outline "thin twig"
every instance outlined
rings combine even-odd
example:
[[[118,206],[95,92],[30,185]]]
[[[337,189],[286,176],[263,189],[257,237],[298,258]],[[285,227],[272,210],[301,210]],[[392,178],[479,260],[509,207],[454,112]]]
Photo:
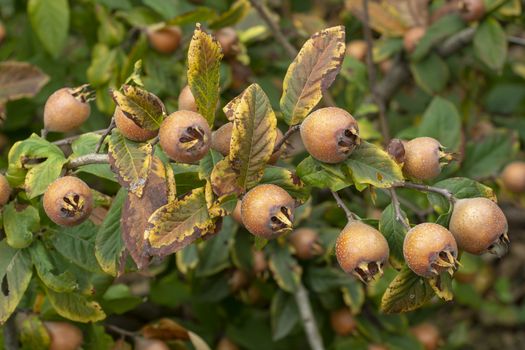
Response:
[[[302,320],[306,335],[307,335],[308,341],[312,350],[324,350],[324,345],[315,320],[310,302],[308,296],[308,292],[304,286],[300,281],[297,289],[294,293],[294,295]]]
[[[41,129],[41,137],[42,139],[46,139],[48,134],[48,130],[46,128],[42,128],[44,129]]]
[[[72,169],[77,168],[81,166],[92,164],[105,164],[109,163],[109,158],[107,154],[98,154],[92,153],[94,154],[88,154],[72,159],[66,164],[66,168],[68,169]]]
[[[518,37],[514,36],[510,36],[509,38],[508,36],[508,42],[514,44],[518,45],[525,46],[525,38]]]
[[[16,310],[9,318],[6,322],[4,326],[4,330],[3,334],[4,340],[4,346],[6,350],[19,350],[19,345],[16,326],[15,320],[16,314]]]
[[[444,56],[448,56],[472,41],[475,33],[475,28],[470,27],[459,32],[455,35],[451,37],[446,40],[439,46],[437,51],[439,55]]]
[[[446,189],[442,188],[435,187],[427,185],[419,184],[408,182],[403,182],[405,183],[396,184],[392,187],[401,188],[407,188],[416,190],[424,192],[430,192],[439,194],[447,199],[450,203],[454,203],[456,200],[453,194],[453,193]]]
[[[133,338],[139,335],[137,334],[139,333],[126,330],[114,325],[108,324],[106,324],[105,327],[110,330],[116,333],[121,335],[126,336]]]
[[[73,143],[76,140],[86,134],[79,134],[81,135],[76,135],[72,136],[62,139],[52,142],[54,144],[58,146],[69,145]],[[102,130],[98,130],[90,132],[90,133],[97,134],[102,134],[108,129],[100,129]]]
[[[290,127],[288,131],[283,135],[282,139],[278,141],[275,145],[273,152],[274,153],[278,152],[280,149],[291,136],[296,132],[300,130],[300,125],[295,125],[291,127]]]
[[[356,220],[356,216],[345,204],[337,192],[333,191],[331,191],[332,195],[336,201],[336,202],[338,206],[339,207],[344,210],[346,216],[349,222]]]
[[[402,214],[401,211],[400,204],[399,200],[395,191],[392,187],[389,191],[391,196],[392,204],[393,205],[396,218],[397,221],[403,225],[403,226],[407,231],[410,230],[410,225]]]
[[[115,127],[116,126],[114,116],[113,118],[112,116],[111,121],[108,127],[102,135],[97,144],[97,146],[95,150],[95,153],[99,153],[100,150],[103,144],[105,139],[111,132]]]

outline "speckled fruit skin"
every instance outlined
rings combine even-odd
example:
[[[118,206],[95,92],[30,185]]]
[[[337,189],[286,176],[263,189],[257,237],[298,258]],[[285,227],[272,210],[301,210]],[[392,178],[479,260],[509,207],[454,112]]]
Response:
[[[431,277],[434,275],[431,271],[432,259],[436,257],[440,252],[447,250],[451,252],[456,258],[458,250],[456,242],[452,233],[443,226],[433,223],[422,223],[409,230],[404,239],[403,250],[404,257],[407,264],[412,271],[420,276],[427,277]]]
[[[441,171],[440,160],[440,143],[435,139],[428,137],[420,137],[404,143],[404,151],[405,149],[403,171],[408,177],[420,180],[426,180],[434,178],[439,175]]]
[[[293,222],[293,215],[295,207],[294,199],[284,189],[272,184],[263,184],[255,187],[246,194],[243,199],[241,208],[242,220],[247,230],[254,235],[269,239],[276,238],[284,232],[275,232],[271,227],[272,217],[276,215],[284,206],[291,215],[290,221]]]
[[[119,107],[116,107],[114,114],[115,122],[116,126],[123,135],[128,139],[139,142],[143,142],[149,140],[153,138],[158,134],[158,130],[147,130],[140,127],[125,115]]]
[[[85,182],[73,176],[64,176],[51,183],[44,194],[43,201],[44,210],[50,219],[58,225],[67,226],[74,226],[80,224],[90,216],[93,209],[93,196],[91,190]],[[65,211],[71,204],[75,209],[72,211]],[[63,198],[67,198],[66,202]]]
[[[146,338],[137,337],[135,341],[135,350],[170,350],[169,346],[164,343],[163,341],[156,339],[144,339]]]
[[[237,345],[227,338],[225,337],[223,337],[218,343],[216,349],[219,350],[238,350],[240,349]]]
[[[7,180],[4,175],[0,174],[0,207],[1,207],[6,204],[9,200],[9,199],[11,192],[11,188]]]
[[[295,254],[299,259],[306,260],[313,258],[317,254],[314,246],[317,242],[319,237],[317,233],[314,229],[308,228],[300,228],[293,231],[289,238],[291,244],[295,250]]]
[[[238,224],[243,225],[241,211],[242,201],[240,200],[238,200],[234,209],[234,210],[231,215],[232,215],[233,218]]]
[[[367,50],[367,43],[363,40],[353,40],[348,43],[346,47],[346,55],[350,56],[358,60],[363,62],[366,60]]]
[[[482,254],[494,243],[499,239],[499,237],[507,232],[508,226],[506,218],[503,212],[497,204],[487,198],[470,198],[458,200],[455,204],[453,212],[450,220],[449,227],[456,240],[459,248],[473,254]]]
[[[338,310],[332,311],[330,315],[330,320],[332,328],[338,335],[343,336],[347,336],[353,333],[357,329],[357,324],[353,316],[347,308],[343,308]]]
[[[424,346],[425,350],[435,350],[438,348],[440,341],[440,335],[437,327],[430,323],[423,323],[411,328],[411,332],[418,340]]]
[[[370,263],[374,262],[385,263],[389,256],[389,246],[384,236],[379,231],[372,227],[359,221],[352,221],[345,226],[339,235],[335,245],[336,256],[339,264],[346,273],[353,273],[357,266],[362,263]]]
[[[161,29],[148,31],[148,39],[150,44],[157,52],[165,54],[170,54],[177,50],[180,44],[182,36],[182,32],[180,28],[176,26],[169,26]]]
[[[83,342],[83,334],[79,328],[69,323],[65,322],[43,322],[50,336],[50,345],[49,350],[75,350],[79,349]]]
[[[345,130],[355,130],[357,135],[352,135],[358,138],[359,129],[357,122],[351,114],[342,109],[335,107],[327,107],[318,110],[310,114],[302,123],[300,129],[301,138],[306,149],[314,158],[320,161],[328,163],[338,163],[343,161],[353,152],[353,147],[347,152],[343,152],[339,144],[341,137],[344,137]]]
[[[160,145],[166,154],[175,161],[185,163],[193,163],[203,158],[210,148],[211,140],[211,131],[206,120],[200,114],[189,111],[178,111],[169,115],[162,123],[159,131]],[[190,149],[185,148],[184,143],[180,141],[185,137],[188,130],[193,129],[199,129],[202,133],[201,137],[194,147]]]
[[[231,27],[226,27],[219,30],[215,33],[215,37],[219,43],[222,49],[224,56],[230,56],[236,54],[235,46],[238,42],[238,37],[236,31]]]
[[[88,118],[91,110],[89,104],[79,101],[71,94],[71,90],[68,88],[63,88],[54,92],[47,100],[44,109],[44,126],[48,131],[57,132],[68,132],[76,129],[82,125]]]
[[[472,22],[480,20],[485,14],[485,9],[484,0],[462,0],[461,16],[464,20],[468,22]]]
[[[181,91],[178,98],[178,106],[179,110],[186,110],[196,112],[198,111],[195,99],[193,95],[189,86],[190,85],[186,85]]]
[[[516,161],[507,165],[504,169],[501,175],[501,179],[503,182],[505,188],[512,192],[519,193],[525,192],[525,162],[521,161]]]
[[[426,32],[426,28],[424,27],[414,27],[410,29],[404,34],[403,43],[403,45],[406,51],[410,53],[414,51],[422,37],[424,36]]]

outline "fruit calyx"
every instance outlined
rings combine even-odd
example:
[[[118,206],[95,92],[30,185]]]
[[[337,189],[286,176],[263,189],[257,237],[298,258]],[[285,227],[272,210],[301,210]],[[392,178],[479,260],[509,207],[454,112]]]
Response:
[[[95,91],[91,89],[89,84],[83,84],[83,85],[73,88],[69,89],[70,94],[77,100],[83,103],[86,103],[94,100],[95,98]]]
[[[186,128],[179,139],[183,149],[190,151],[197,151],[204,147],[207,144],[208,138],[204,130],[198,126],[191,126]]]
[[[384,263],[379,261],[373,261],[371,262],[362,262],[358,264],[358,266],[354,269],[353,274],[355,276],[359,279],[364,283],[367,284],[372,281],[374,281],[382,277],[383,273],[383,268]]]
[[[487,248],[487,252],[496,256],[499,258],[507,254],[508,251],[510,246],[510,241],[507,230],[505,232],[498,236],[498,238]]]
[[[85,205],[85,199],[78,194],[73,192],[68,192],[63,198],[61,202],[61,206],[60,211],[64,217],[72,218],[73,217],[78,216],[83,214],[83,210]]]
[[[341,132],[339,134],[337,138],[338,151],[341,153],[346,155],[350,153],[360,144],[360,140],[357,129],[353,125],[350,129],[345,129]]]
[[[271,221],[270,226],[273,232],[278,233],[282,233],[287,232],[292,230],[293,226],[293,215],[289,209],[285,206],[281,206],[278,210],[275,211],[271,217]]]
[[[457,269],[460,264],[456,257],[454,252],[452,248],[448,249],[446,248],[434,256],[430,258],[431,263],[430,266],[430,270],[432,274],[437,276],[444,272],[449,273],[451,277]]]

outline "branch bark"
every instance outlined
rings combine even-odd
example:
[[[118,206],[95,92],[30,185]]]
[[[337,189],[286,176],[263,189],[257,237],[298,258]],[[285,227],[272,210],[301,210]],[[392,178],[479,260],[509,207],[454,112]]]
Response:
[[[4,345],[6,350],[17,350],[19,349],[19,345],[16,327],[15,321],[16,313],[15,311],[6,322],[4,326],[4,335],[3,333],[4,341]]]
[[[337,192],[333,191],[331,191],[332,195],[336,201],[337,204],[339,208],[343,209],[347,218],[349,222],[356,220],[356,216],[345,204]]]
[[[308,339],[308,341],[312,350],[324,350],[324,345],[315,320],[310,302],[308,296],[308,292],[302,283],[299,283],[297,289],[294,293],[295,300],[299,310],[304,328]]]
[[[295,125],[290,127],[288,131],[284,134],[282,139],[278,142],[275,145],[273,152],[274,153],[278,152],[280,149],[291,136],[296,132],[300,130],[300,123],[299,125]]]
[[[92,164],[105,164],[109,163],[109,158],[107,154],[98,154],[92,153],[94,154],[89,154],[81,156],[78,157],[71,160],[66,164],[66,168],[68,169],[72,169],[77,168],[81,166]]]
[[[407,231],[410,230],[410,226],[408,222],[406,221],[405,220],[401,212],[399,197],[398,199],[397,194],[395,191],[396,190],[392,188],[390,189],[389,189],[391,197],[392,203],[393,204],[396,218],[397,221],[403,225],[403,226]]]
[[[396,184],[392,187],[401,188],[405,188],[412,189],[424,192],[430,192],[439,194],[444,197],[451,203],[455,203],[456,199],[453,194],[453,193],[446,189],[420,184],[413,183],[409,182],[403,182],[405,183]]]

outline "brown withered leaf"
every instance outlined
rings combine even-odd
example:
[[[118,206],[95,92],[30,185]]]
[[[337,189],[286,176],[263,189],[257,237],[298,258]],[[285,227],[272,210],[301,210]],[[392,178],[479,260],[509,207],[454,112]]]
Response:
[[[129,191],[123,207],[121,221],[123,240],[125,243],[126,247],[139,269],[147,265],[149,258],[145,252],[145,246],[144,233],[148,223],[148,219],[154,211],[168,203],[168,189],[165,168],[159,158],[154,157],[152,167],[146,184],[144,190],[144,195],[140,198]]]
[[[177,339],[180,340],[189,340],[188,331],[182,326],[171,319],[163,318],[159,320],[145,326],[141,330],[142,335],[146,338],[155,339],[166,340],[164,341]]]
[[[32,97],[38,93],[45,84],[49,81],[49,77],[37,67],[25,62],[8,61],[0,63],[0,103],[16,99]]]
[[[369,21],[370,25],[375,31],[388,36],[402,36],[411,27],[396,9],[391,3],[391,1],[369,1],[368,11],[369,13]],[[346,0],[346,6],[360,21],[364,22],[364,15],[363,0]]]
[[[243,189],[239,185],[237,180],[239,175],[236,173],[231,165],[230,160],[227,158],[218,162],[213,169],[211,175],[211,184],[214,192],[219,196],[233,194],[239,194],[243,193]]]
[[[229,121],[234,121],[234,113],[236,109],[239,104],[244,93],[244,90],[243,92],[234,98],[223,107],[223,111]]]

